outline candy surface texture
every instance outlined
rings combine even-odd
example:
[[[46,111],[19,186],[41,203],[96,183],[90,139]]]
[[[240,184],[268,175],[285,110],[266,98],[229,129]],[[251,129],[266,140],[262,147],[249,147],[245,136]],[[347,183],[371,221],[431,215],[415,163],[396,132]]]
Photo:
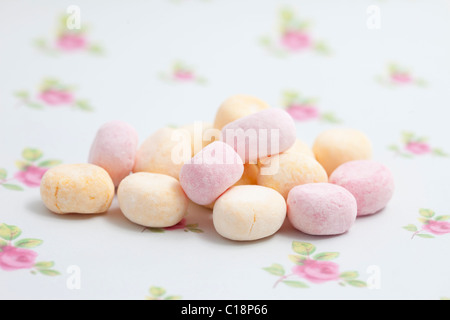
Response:
[[[249,115],[257,112],[263,110],[270,108],[270,107],[267,103],[256,97],[249,95],[237,94],[239,95],[234,95],[228,98],[222,103],[217,112],[215,118],[214,125],[213,123],[214,128],[221,130],[225,125],[238,119]]]
[[[321,133],[316,139],[313,146],[313,151],[317,160],[325,169],[329,175],[339,166],[344,163],[349,161],[370,159],[372,156],[372,144],[366,135],[360,131],[348,128],[336,128],[327,130]]]
[[[295,228],[305,233],[312,235],[335,235],[344,233],[349,230],[354,223],[357,216],[357,207],[356,200],[350,192],[343,188],[330,183],[315,183],[311,184],[306,184],[294,187],[289,193],[287,201],[288,211],[288,219]]]
[[[131,173],[133,168],[138,144],[138,135],[135,129],[127,123],[120,121],[111,121],[100,127],[91,146],[88,162],[101,167],[109,173],[113,181],[115,186],[118,186],[121,180]]]
[[[63,164],[48,170],[44,175],[41,181],[40,191],[42,200],[47,208],[53,212],[59,214],[77,213],[82,214],[94,214],[106,212],[110,208],[115,192],[114,184],[109,174],[102,168],[92,164]]]
[[[294,145],[296,141],[296,131],[295,124],[291,116],[283,110],[279,109],[267,109],[239,119],[226,125],[222,130],[222,141],[229,144],[241,157],[245,163],[257,163],[258,159],[285,151]]]
[[[392,197],[395,189],[393,176],[390,170],[384,165],[372,160],[360,160],[345,163],[336,169],[330,177],[330,182],[343,187],[353,194],[356,199],[358,206],[358,216],[363,216],[373,214],[379,211],[385,207]]]
[[[182,220],[186,213],[189,201],[184,193],[178,180],[168,175],[142,172],[131,175],[124,179],[119,186],[118,191],[118,199],[120,208],[125,216],[131,221],[137,224],[148,227],[167,227],[175,225]]]
[[[242,241],[251,240],[255,240],[267,237],[277,232],[284,222],[286,215],[286,204],[284,198],[277,192],[272,189],[254,185],[243,185],[233,187],[226,192],[216,201],[213,211],[213,221],[216,231],[225,238]]]
[[[208,205],[215,201],[219,196],[238,181],[242,177],[244,170],[244,166],[242,161],[238,154],[228,145],[219,141],[215,141],[207,146],[194,156],[190,161],[185,163],[180,172],[180,182],[188,197],[194,202],[200,205]]]

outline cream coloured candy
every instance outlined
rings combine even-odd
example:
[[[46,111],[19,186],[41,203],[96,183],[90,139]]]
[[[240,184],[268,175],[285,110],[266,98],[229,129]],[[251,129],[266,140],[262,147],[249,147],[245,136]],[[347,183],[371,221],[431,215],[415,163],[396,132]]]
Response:
[[[100,167],[92,164],[63,164],[50,169],[45,173],[41,181],[40,192],[42,200],[46,207],[51,211],[58,214],[78,213],[81,214],[94,214],[106,212],[110,208],[115,192],[114,184],[110,176],[107,171]]]
[[[142,172],[138,172],[130,175],[121,182],[118,189],[118,196],[119,206],[126,218],[137,224],[148,227],[167,227],[175,225],[182,220],[186,213],[189,201],[184,193],[178,180],[170,176],[161,174]]]
[[[376,213],[384,208],[393,196],[395,187],[392,173],[386,166],[378,162],[371,160],[357,160],[344,163],[335,170],[330,177],[330,182],[345,188],[356,198],[358,209],[358,216],[363,216]]]
[[[220,138],[220,134],[217,130],[213,131],[213,124],[206,122],[196,122],[180,127],[180,129],[185,130],[189,133],[191,143],[191,157],[198,153],[201,149],[205,147],[212,142]]]
[[[297,229],[307,234],[314,235],[335,235],[344,233],[350,229],[356,220],[357,212],[357,205],[356,200],[352,194],[344,188],[330,183],[313,183],[311,184],[306,184],[294,187],[289,193],[287,201],[288,211],[287,216],[292,225]]]
[[[207,205],[213,202],[224,192],[238,181],[242,177],[244,170],[244,166],[242,161],[238,154],[228,145],[219,141],[215,141],[207,146],[198,153],[189,161],[185,163],[180,172],[179,180],[183,189],[192,201],[200,205]]]
[[[112,121],[107,123],[106,123],[100,127],[92,144],[89,155],[89,163],[100,166],[110,174],[115,186],[118,186],[121,180],[131,173],[134,165],[136,153],[138,145],[138,135],[135,129],[127,123],[122,121]]]
[[[297,152],[296,150],[292,150],[261,160],[260,171],[257,180],[258,185],[269,187],[277,191],[286,199],[290,190],[295,186],[310,183],[328,182],[328,177],[324,168],[312,157],[306,153]]]
[[[277,192],[272,189],[255,185],[243,185],[239,186],[235,186],[226,191],[215,203],[213,211],[213,223],[216,230],[220,235],[228,239],[242,241],[255,240],[267,237],[277,232],[284,222],[286,215],[286,203],[283,197]]]
[[[295,124],[292,118],[286,111],[279,109],[267,109],[239,119],[226,125],[222,130],[222,141],[233,147],[235,151],[239,154],[245,163],[257,163],[258,159],[283,152],[293,146],[296,140],[296,131]]]
[[[270,108],[270,107],[267,103],[256,97],[250,95],[238,94],[239,95],[234,95],[226,99],[220,106],[216,114],[213,126],[217,129],[221,130],[225,125],[238,119],[259,111]]]
[[[329,175],[339,166],[344,163],[349,161],[370,159],[372,156],[372,144],[366,135],[359,130],[348,128],[334,128],[322,132],[316,139],[313,146],[313,151],[317,160],[325,169]]]

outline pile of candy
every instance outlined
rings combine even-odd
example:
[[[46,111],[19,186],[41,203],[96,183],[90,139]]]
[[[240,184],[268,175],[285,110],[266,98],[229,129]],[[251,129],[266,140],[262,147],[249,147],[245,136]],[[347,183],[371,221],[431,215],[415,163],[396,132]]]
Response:
[[[276,233],[287,218],[296,229],[311,235],[335,235],[347,232],[353,225],[357,217],[377,213],[385,207],[393,195],[394,185],[392,174],[385,165],[372,160],[372,143],[361,131],[347,128],[336,128],[322,132],[316,139],[312,148],[296,137],[296,128],[291,116],[281,109],[271,108],[258,98],[246,95],[235,95],[223,102],[218,110],[213,125],[201,122],[178,128],[160,128],[139,146],[138,134],[132,126],[120,121],[107,122],[99,129],[91,147],[88,164],[64,164],[48,170],[41,181],[41,197],[47,208],[58,214],[94,214],[106,212],[110,207],[116,191],[120,209],[131,222],[148,227],[167,227],[175,225],[183,219],[190,201],[213,210],[213,223],[216,230],[223,237],[234,240],[257,240]]]

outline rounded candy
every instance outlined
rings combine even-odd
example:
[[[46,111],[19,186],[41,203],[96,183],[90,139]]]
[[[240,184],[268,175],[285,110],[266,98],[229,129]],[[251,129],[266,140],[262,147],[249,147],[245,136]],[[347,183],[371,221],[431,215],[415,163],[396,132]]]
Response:
[[[180,127],[180,129],[187,130],[190,136],[191,144],[191,157],[198,153],[201,149],[205,147],[217,138],[218,140],[220,136],[220,132],[215,132],[211,123],[205,122],[196,122]],[[217,137],[213,134],[216,133]]]
[[[124,179],[119,186],[118,191],[118,199],[120,208],[125,216],[131,221],[137,224],[148,227],[167,227],[175,225],[182,220],[186,213],[189,201],[182,189],[178,180],[170,176],[161,174],[141,172],[130,175]]]
[[[349,230],[356,220],[357,212],[357,204],[353,195],[345,189],[336,185],[329,183],[313,183],[294,187],[289,193],[287,201],[288,211],[288,219],[295,228],[305,233],[312,235],[335,235],[344,233]]]
[[[40,191],[42,200],[48,209],[58,214],[76,213],[85,214],[94,214],[106,212],[110,207],[114,197],[115,189],[113,181],[107,172],[101,167],[91,164],[63,164],[50,169],[45,173],[41,181]]]
[[[238,181],[242,177],[244,170],[244,166],[242,161],[238,154],[228,145],[219,141],[215,141],[207,146],[194,156],[190,161],[186,162],[181,169],[179,178],[183,189],[192,201],[200,205],[207,205],[213,202],[224,192]]]
[[[138,135],[135,129],[127,123],[120,121],[111,121],[101,126],[97,133],[90,150],[88,162],[92,164],[97,165],[105,169],[110,174],[115,186],[118,186],[121,180],[130,174],[133,168],[138,144]]]
[[[257,180],[258,185],[269,187],[277,191],[286,199],[290,190],[295,186],[310,183],[328,182],[328,177],[326,172],[322,166],[312,157],[307,154],[292,152],[287,152],[272,156],[261,161],[260,170]]]
[[[259,239],[270,236],[278,231],[284,222],[286,215],[286,203],[283,197],[277,192],[272,189],[255,185],[243,185],[233,187],[227,191],[216,201],[213,211],[213,220],[214,226],[217,232],[224,237],[233,240],[238,240],[242,241]]]
[[[213,126],[217,129],[221,130],[225,125],[238,119],[259,111],[270,108],[268,104],[258,98],[249,95],[237,94],[239,95],[234,95],[228,98],[222,103],[217,112]]]
[[[329,175],[339,166],[347,161],[370,159],[372,156],[372,144],[366,135],[360,131],[348,128],[336,128],[327,130],[321,133],[316,139],[313,146],[313,151],[317,160],[325,169]]]
[[[373,214],[384,208],[393,196],[395,186],[393,176],[390,170],[384,165],[372,160],[356,160],[344,164],[340,166],[334,171],[330,177],[330,182],[343,187],[353,194],[356,199],[358,206],[358,216],[363,216]]]
[[[222,130],[222,141],[233,147],[235,151],[239,154],[245,163],[257,163],[257,159],[280,153],[292,147],[296,141],[296,131],[295,124],[292,118],[286,111],[279,109],[267,109],[239,119],[226,125]]]

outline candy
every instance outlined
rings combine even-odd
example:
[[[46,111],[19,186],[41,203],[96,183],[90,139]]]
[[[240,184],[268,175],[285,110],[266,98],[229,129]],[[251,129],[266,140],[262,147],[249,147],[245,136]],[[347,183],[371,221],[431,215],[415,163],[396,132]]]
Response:
[[[272,189],[255,185],[244,185],[233,187],[227,191],[216,201],[213,211],[213,223],[216,230],[223,237],[233,240],[245,241],[246,240],[255,240],[267,237],[277,232],[284,222],[286,215],[286,204],[284,198],[277,192]]]
[[[268,104],[261,100],[255,97],[249,95],[237,94],[239,95],[234,95],[228,98],[222,103],[217,112],[213,126],[217,129],[221,130],[225,125],[238,119],[259,111],[270,108]]]
[[[373,214],[379,211],[385,207],[392,197],[395,188],[393,176],[390,170],[384,165],[372,160],[356,160],[341,165],[334,171],[330,177],[330,182],[343,187],[353,194],[356,199],[358,207],[358,216],[363,216]]]
[[[235,151],[239,154],[245,163],[256,163],[257,159],[265,157],[285,151],[294,145],[296,138],[296,130],[294,122],[291,116],[283,110],[279,109],[267,109],[239,119],[226,125],[222,130],[222,141],[233,147]]]
[[[212,124],[207,122],[196,122],[191,124],[180,127],[180,129],[185,130],[189,133],[190,138],[191,142],[191,157],[198,153],[203,148],[215,140],[220,138],[220,131],[214,130]]]
[[[287,201],[288,211],[287,215],[288,219],[295,228],[305,233],[312,235],[335,235],[344,233],[349,230],[354,223],[357,215],[357,205],[356,200],[350,192],[343,188],[330,183],[314,183],[312,184],[306,184],[294,187],[289,193]]]
[[[186,162],[181,169],[179,177],[182,188],[190,199],[194,202],[201,205],[207,205],[213,202],[224,192],[239,180],[243,176],[244,166],[242,160],[236,152],[228,145],[219,141],[215,141],[207,146],[194,156],[190,161]]]
[[[90,150],[88,162],[101,167],[109,173],[115,185],[117,187],[122,179],[129,175],[134,165],[136,152],[138,145],[138,135],[135,129],[127,123],[120,121],[111,121],[101,126],[97,133]]]
[[[148,227],[167,227],[175,225],[182,220],[186,213],[189,201],[184,193],[178,180],[170,176],[161,174],[142,172],[132,174],[124,179],[119,186],[118,191],[118,196],[119,206],[126,218],[137,224]]]
[[[86,214],[94,214],[106,212],[109,209],[114,197],[115,189],[114,184],[107,171],[100,167],[92,164],[63,164],[48,170],[44,175],[41,181],[40,192],[42,200],[46,207],[53,212],[59,214],[75,213]]]
[[[286,199],[290,190],[295,186],[308,183],[313,183],[328,182],[328,177],[326,172],[322,166],[312,157],[307,154],[295,152],[296,149],[286,152],[261,160],[260,171],[257,180],[258,185],[269,187],[277,191]]]
[[[316,139],[313,146],[313,151],[317,160],[325,169],[329,175],[340,165],[348,161],[370,159],[372,156],[372,146],[370,141],[366,135],[358,130],[347,128],[336,128],[327,130],[321,133]]]

